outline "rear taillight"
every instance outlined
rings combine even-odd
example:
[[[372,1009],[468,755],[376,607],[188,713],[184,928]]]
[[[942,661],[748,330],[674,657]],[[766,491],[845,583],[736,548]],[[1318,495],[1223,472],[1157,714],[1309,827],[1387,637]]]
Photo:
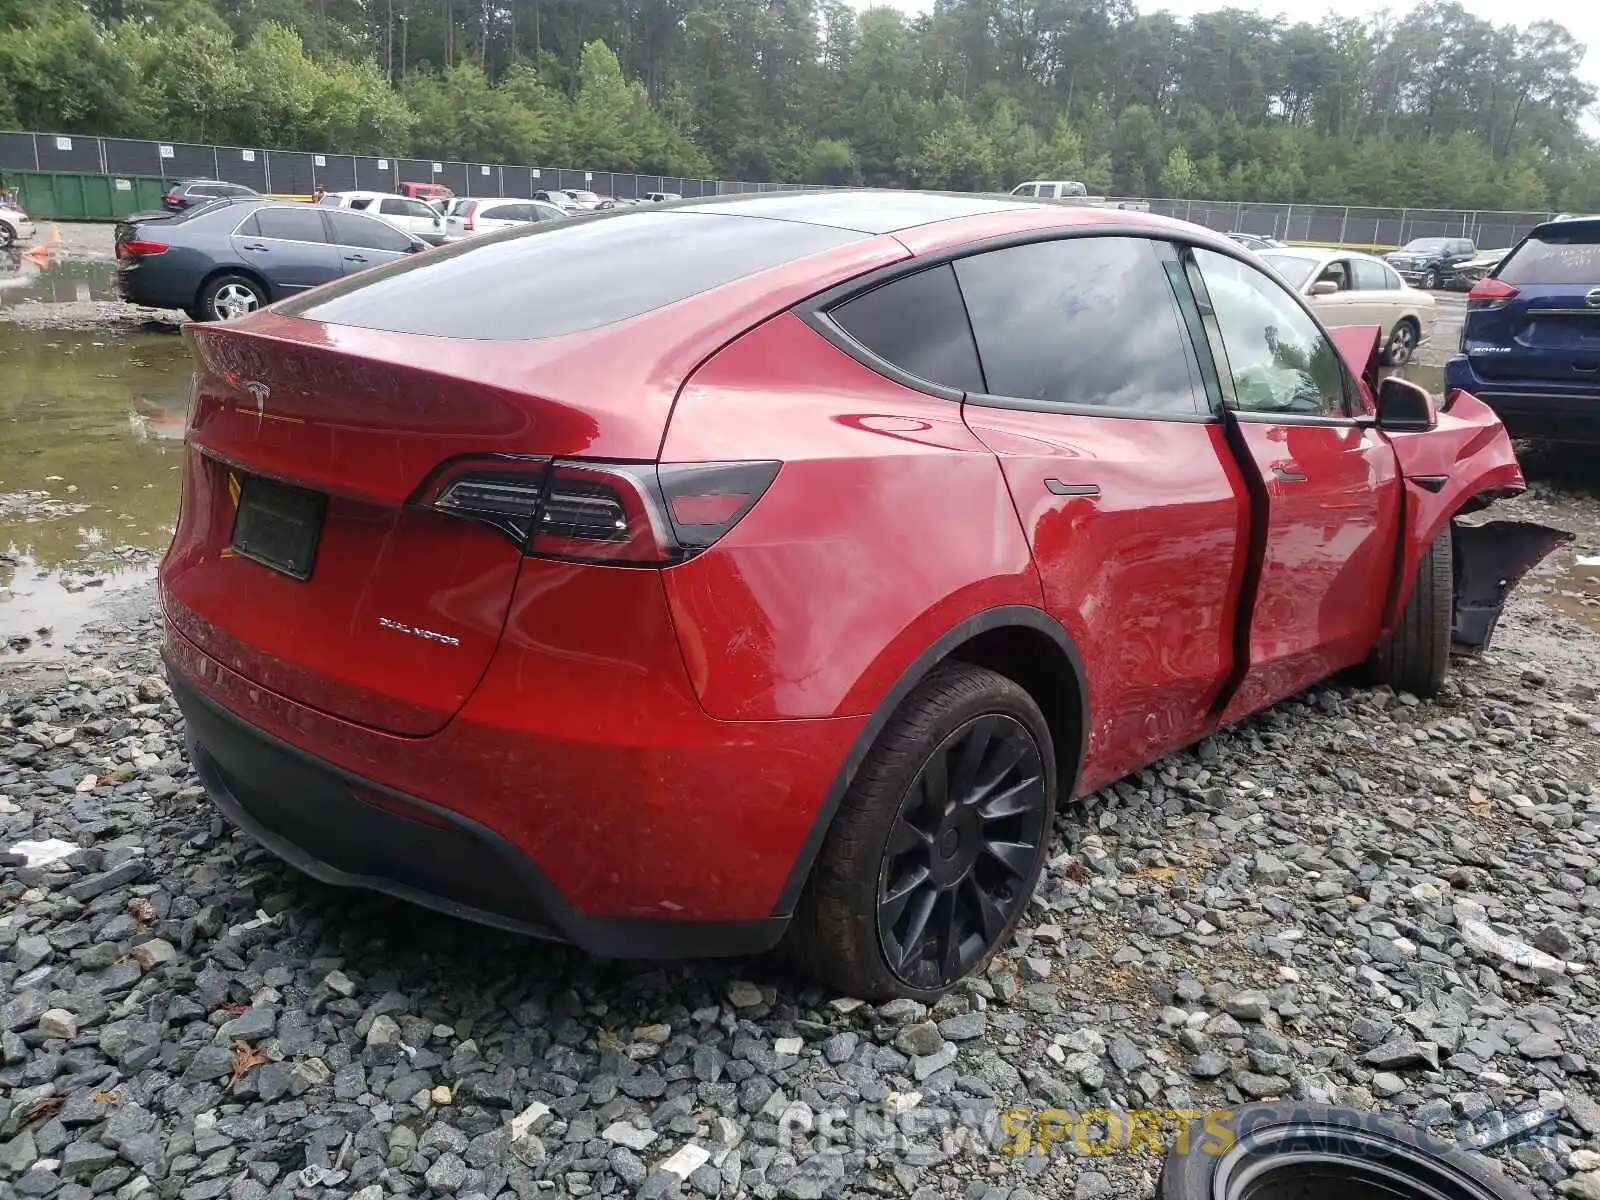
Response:
[[[128,240],[117,243],[116,248],[116,254],[118,258],[155,255],[165,253],[169,248],[167,244],[152,241],[140,240]]]
[[[417,495],[416,502],[435,511],[482,524],[508,537],[530,555],[574,561],[660,567],[687,560],[715,543],[749,512],[777,475],[780,463],[629,464],[507,456],[462,458],[445,464]]]
[[[469,204],[464,207],[464,229],[469,232],[475,231],[475,216],[476,204]]]
[[[1518,289],[1496,278],[1484,278],[1476,283],[1468,294],[1467,303],[1469,310],[1485,310],[1503,307],[1516,297],[1519,293]]]

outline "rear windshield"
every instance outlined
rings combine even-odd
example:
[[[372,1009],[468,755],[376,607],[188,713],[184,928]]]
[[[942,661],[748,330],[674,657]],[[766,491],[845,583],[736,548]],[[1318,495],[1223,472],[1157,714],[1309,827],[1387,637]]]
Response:
[[[1600,223],[1586,222],[1569,230],[1551,230],[1525,242],[1502,265],[1496,275],[1505,282],[1517,286],[1546,284],[1600,286]]]
[[[1444,252],[1448,244],[1447,238],[1424,238],[1413,240],[1405,245],[1404,250],[1415,252]]]
[[[755,273],[861,239],[863,234],[834,228],[738,216],[655,211],[564,222],[539,222],[511,233],[469,240],[339,282],[281,305],[279,311],[333,324],[410,334],[499,341],[554,337],[608,325],[682,300]]]

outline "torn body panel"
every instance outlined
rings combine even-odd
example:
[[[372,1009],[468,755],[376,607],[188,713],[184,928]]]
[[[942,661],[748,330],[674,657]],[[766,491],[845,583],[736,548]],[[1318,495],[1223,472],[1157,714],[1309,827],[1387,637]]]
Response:
[[[1573,541],[1575,535],[1530,522],[1498,521],[1477,525],[1453,523],[1454,558],[1454,616],[1451,641],[1458,650],[1479,651],[1489,648],[1498,620],[1511,591],[1529,571],[1556,549]]]
[[[1436,428],[1425,432],[1388,434],[1404,480],[1403,543],[1395,592],[1385,626],[1385,634],[1393,629],[1413,587],[1422,558],[1453,517],[1482,508],[1493,500],[1522,494],[1526,485],[1511,441],[1492,410],[1467,393],[1460,393],[1449,411],[1439,413]]]

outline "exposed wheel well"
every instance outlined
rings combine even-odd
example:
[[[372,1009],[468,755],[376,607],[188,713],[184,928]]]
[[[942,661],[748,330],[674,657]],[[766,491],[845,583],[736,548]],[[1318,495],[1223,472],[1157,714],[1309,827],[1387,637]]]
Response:
[[[247,279],[260,288],[265,299],[269,302],[274,298],[271,287],[259,273],[247,267],[219,267],[206,274],[198,285],[194,302],[196,310],[200,310],[205,292],[214,281],[224,276],[237,276]]]
[[[1080,771],[1085,744],[1086,716],[1077,669],[1060,644],[1041,630],[1023,626],[1006,626],[982,632],[954,649],[947,658],[996,671],[1024,688],[1041,710],[1052,732],[1059,782],[1063,789],[1073,787]],[[1071,801],[1071,795],[1062,795],[1063,801]]]

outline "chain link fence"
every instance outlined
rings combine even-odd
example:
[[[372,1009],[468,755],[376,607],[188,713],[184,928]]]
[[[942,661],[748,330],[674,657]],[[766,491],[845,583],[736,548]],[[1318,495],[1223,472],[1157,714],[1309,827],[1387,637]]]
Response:
[[[0,170],[54,172],[174,179],[206,177],[249,186],[261,192],[282,195],[309,195],[318,189],[395,191],[401,182],[439,183],[461,196],[527,196],[546,188],[585,189],[629,200],[657,191],[692,197],[794,189],[795,185],[714,180],[564,168],[349,155],[25,132],[0,132]],[[1386,249],[1427,236],[1467,237],[1486,250],[1510,247],[1550,213],[1348,207],[1171,199],[1149,200],[1151,210],[1220,231],[1254,233],[1292,242]]]
[[[1535,226],[1551,218],[1552,213],[1353,207],[1166,199],[1149,200],[1152,211],[1208,227],[1219,232],[1242,232],[1277,238],[1286,242],[1384,250],[1401,246],[1414,239],[1426,237],[1469,238],[1482,250],[1510,248]]]
[[[0,170],[70,173],[176,179],[203,177],[244,185],[266,194],[310,195],[320,187],[325,191],[358,190],[395,191],[401,182],[438,183],[460,196],[531,196],[534,191],[551,188],[583,189],[630,200],[652,192],[674,193],[687,197],[788,189],[789,185],[748,183],[543,166],[511,165],[336,154],[24,132],[0,132]]]

